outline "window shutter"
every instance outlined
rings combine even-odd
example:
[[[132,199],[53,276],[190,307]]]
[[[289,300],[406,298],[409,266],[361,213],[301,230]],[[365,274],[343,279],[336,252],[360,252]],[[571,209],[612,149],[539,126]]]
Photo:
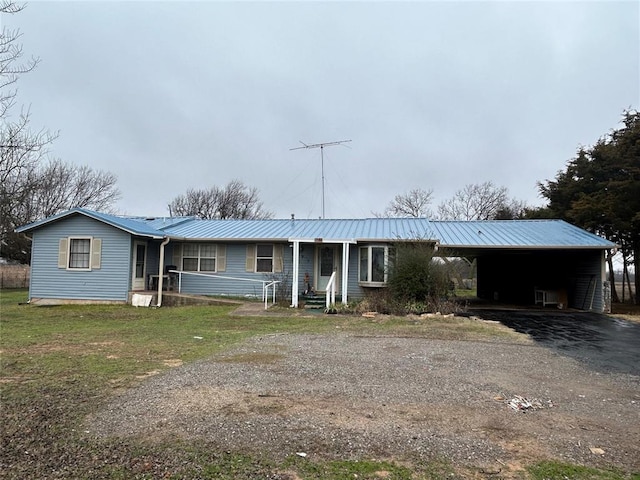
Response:
[[[91,269],[101,269],[101,252],[102,240],[99,238],[93,238],[91,244]]]
[[[172,260],[172,264],[175,265],[178,270],[182,270],[182,244],[174,244],[173,247]]]
[[[65,269],[68,267],[68,238],[61,238],[59,241],[58,264],[58,268]]]
[[[254,245],[247,245],[246,252],[246,271],[249,272],[254,272],[255,270],[255,266],[256,246]]]
[[[226,271],[226,245],[217,245],[216,260],[216,268],[218,272],[222,272]]]
[[[282,273],[283,269],[283,245],[274,245],[274,273]]]

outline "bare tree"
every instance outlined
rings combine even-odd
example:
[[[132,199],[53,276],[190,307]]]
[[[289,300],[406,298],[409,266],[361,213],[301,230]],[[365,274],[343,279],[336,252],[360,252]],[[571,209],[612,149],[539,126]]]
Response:
[[[22,45],[17,41],[21,36],[20,30],[11,30],[3,26],[0,35],[0,118],[5,119],[9,111],[14,104],[17,93],[15,86],[20,75],[31,71],[36,67],[39,62],[38,58],[32,57],[25,62],[19,63],[23,54],[22,49]],[[25,8],[24,4],[19,4],[11,0],[0,0],[0,15],[16,14]]]
[[[186,216],[194,216],[204,219],[261,219],[272,218],[273,214],[263,209],[263,205],[259,198],[258,190],[254,187],[248,187],[241,181],[236,179],[229,182],[223,189],[215,186],[208,189],[189,189],[186,193],[173,199],[169,205],[169,215]]]
[[[92,208],[98,210],[113,210],[113,202],[119,198],[119,193],[115,185],[116,179],[113,174],[67,164],[59,160],[49,161],[49,148],[58,135],[45,129],[34,130],[30,127],[30,110],[22,110],[16,119],[11,118],[11,111],[16,103],[17,89],[16,85],[21,74],[31,72],[39,62],[35,57],[21,63],[22,47],[18,42],[21,33],[3,27],[0,38],[0,253],[4,257],[28,263],[30,256],[30,244],[24,235],[14,233],[15,228],[41,218],[77,206]],[[25,6],[10,0],[0,0],[0,15],[19,13]]]
[[[508,219],[518,218],[526,207],[525,203],[509,198],[507,187],[498,187],[490,181],[479,184],[468,184],[462,189],[457,191],[452,198],[441,203],[438,207],[438,218],[442,220],[479,220]]]
[[[429,208],[432,201],[433,189],[426,190],[419,188],[414,188],[406,193],[396,195],[386,208],[382,214],[373,212],[374,216],[379,217],[411,217],[415,218],[428,217],[432,217],[432,210]]]
[[[68,209],[76,207],[81,207],[104,212],[115,213],[114,203],[120,198],[120,193],[116,186],[117,177],[109,172],[94,170],[87,166],[78,166],[58,160],[52,160],[46,166],[38,171],[37,186],[32,197],[32,201],[35,218],[47,217]]]
[[[54,139],[56,135],[44,130],[33,132],[29,125],[29,111],[24,111],[14,120],[10,120],[10,113],[16,102],[17,89],[16,84],[20,75],[32,71],[40,60],[33,58],[22,63],[22,47],[18,41],[21,35],[18,30],[10,30],[4,25],[0,34],[0,251],[2,256],[25,261],[30,254],[30,246],[26,238],[16,235],[13,231],[30,212],[29,195],[37,182],[35,173],[41,158],[46,155],[48,147]],[[0,15],[7,15],[19,12],[25,7],[11,0],[0,0]]]
[[[194,189],[187,190],[186,194],[174,198],[169,205],[169,212],[171,216],[195,216],[199,218],[206,219],[216,218],[217,208],[217,186],[208,190]]]
[[[494,219],[498,220],[502,220],[521,219],[525,218],[526,212],[528,208],[526,202],[512,198],[511,198],[495,213]]]

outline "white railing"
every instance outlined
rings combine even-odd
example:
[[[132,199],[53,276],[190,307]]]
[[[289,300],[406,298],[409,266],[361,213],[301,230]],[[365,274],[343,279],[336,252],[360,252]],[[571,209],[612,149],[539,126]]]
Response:
[[[263,297],[265,305],[265,310],[268,309],[269,288],[272,287],[272,305],[275,305],[276,301],[276,285],[281,282],[279,281],[272,281],[272,282],[264,284],[263,287]]]
[[[335,305],[336,287],[336,272],[334,271],[331,276],[327,284],[326,289],[326,309],[329,310],[331,306]]]
[[[178,293],[181,293],[182,285],[182,276],[185,275],[199,276],[211,278],[217,278],[225,280],[245,281],[262,284],[262,299],[265,304],[265,311],[268,307],[269,289],[272,288],[272,305],[276,303],[276,285],[281,281],[274,281],[251,279],[235,277],[224,276],[213,274],[209,274],[197,272],[192,272],[173,270],[169,270],[170,273],[178,274]]]

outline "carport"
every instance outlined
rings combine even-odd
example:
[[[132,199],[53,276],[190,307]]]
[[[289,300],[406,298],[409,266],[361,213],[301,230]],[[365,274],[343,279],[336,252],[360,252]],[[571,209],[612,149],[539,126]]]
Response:
[[[608,312],[610,308],[610,290],[605,271],[605,251],[616,248],[615,244],[560,220],[551,221],[523,220],[514,221],[432,222],[432,226],[440,239],[440,255],[475,259],[477,264],[477,297],[488,301],[526,306],[539,305],[543,307],[571,308],[597,312]]]

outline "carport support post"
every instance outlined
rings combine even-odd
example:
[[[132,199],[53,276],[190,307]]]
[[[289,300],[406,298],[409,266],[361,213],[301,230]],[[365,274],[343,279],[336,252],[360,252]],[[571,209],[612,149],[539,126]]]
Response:
[[[603,296],[602,301],[603,313],[611,313],[611,290],[614,286],[610,285],[610,284],[606,279],[606,251],[602,252],[601,260],[600,287],[601,295]]]

